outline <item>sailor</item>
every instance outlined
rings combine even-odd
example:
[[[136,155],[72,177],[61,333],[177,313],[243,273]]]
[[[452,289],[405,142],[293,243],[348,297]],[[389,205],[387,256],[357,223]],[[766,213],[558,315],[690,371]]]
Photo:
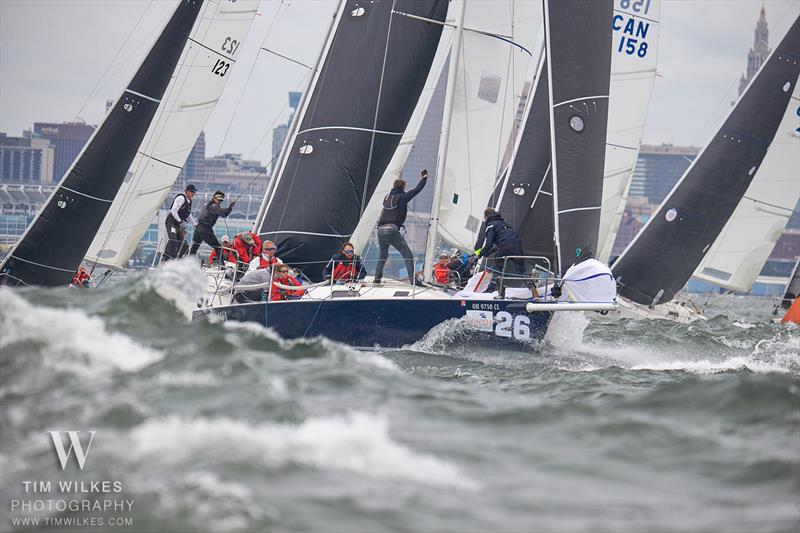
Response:
[[[294,276],[290,275],[288,265],[282,264],[277,268],[276,278],[274,278],[270,293],[270,301],[275,301],[295,299],[299,299],[303,294],[304,290],[298,290],[286,289],[277,285],[288,286],[296,286],[300,288],[301,284]]]
[[[230,238],[227,234],[221,237],[221,248],[222,252],[221,254],[222,258],[221,261],[223,264],[229,262],[236,262],[235,255],[234,251],[231,246]],[[209,256],[209,264],[213,264],[217,256],[216,250],[212,250]]]
[[[358,279],[362,279],[368,274],[363,264],[361,257],[354,253],[354,245],[349,242],[345,242],[342,246],[339,252],[333,256],[324,269],[323,275],[326,280],[333,278],[334,281],[348,281]]]
[[[192,240],[192,245],[190,251],[190,255],[195,255],[202,242],[206,242],[217,252],[217,256],[221,258],[221,246],[214,232],[213,228],[220,216],[226,218],[231,213],[236,201],[230,203],[226,209],[220,207],[225,197],[224,191],[216,191],[209,202],[206,203],[201,210],[200,217],[195,230]]]
[[[376,284],[381,282],[385,265],[388,258],[390,245],[399,251],[405,262],[410,282],[415,284],[413,255],[400,230],[403,226],[407,215],[407,205],[424,188],[427,181],[428,174],[427,170],[422,170],[420,174],[421,178],[417,186],[409,192],[405,192],[406,181],[399,179],[394,181],[393,187],[383,200],[383,207],[377,229],[377,234],[379,246],[379,257],[374,280]]]
[[[192,215],[192,200],[197,191],[196,187],[192,184],[188,184],[184,192],[175,196],[165,222],[168,240],[164,251],[162,255],[162,262],[181,257],[185,254],[185,226],[187,222],[196,227],[197,222]]]
[[[79,265],[78,269],[73,277],[71,284],[74,286],[83,288],[88,287],[91,278],[90,274],[83,265]]]
[[[269,240],[263,242],[261,246],[261,251],[260,255],[253,257],[249,264],[248,272],[255,270],[272,268],[274,265],[283,263],[276,255],[277,248],[274,242]],[[254,235],[254,240],[258,236]]]
[[[250,231],[240,233],[234,238],[233,247],[237,253],[240,270],[244,271],[248,269],[250,263],[253,259],[258,257],[261,252],[262,244],[261,240],[258,235]]]
[[[455,250],[448,263],[448,267],[450,271],[450,276],[455,282],[460,289],[464,287],[471,274],[471,268],[475,263],[470,261],[470,254],[456,250]]]
[[[500,213],[491,208],[485,208],[484,217],[486,230],[484,242],[480,249],[476,250],[476,256],[480,256],[494,259],[494,264],[490,266],[499,272],[504,268],[502,259],[511,256],[523,256],[523,252],[521,239],[513,228],[505,222]],[[512,259],[506,263],[506,273],[522,275],[524,271],[524,266],[521,261]]]
[[[440,254],[437,262],[434,266],[434,277],[436,282],[442,285],[446,285],[448,283],[450,275],[450,270],[449,265],[450,259],[447,254]]]

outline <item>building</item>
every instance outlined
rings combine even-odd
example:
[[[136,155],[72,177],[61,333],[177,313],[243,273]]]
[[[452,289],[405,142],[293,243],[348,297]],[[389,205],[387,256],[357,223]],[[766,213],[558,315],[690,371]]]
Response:
[[[32,137],[28,131],[23,137],[9,137],[4,133],[0,133],[0,184],[12,183],[19,184],[48,184],[53,183],[54,148],[47,139]]]
[[[205,159],[205,178],[195,180],[195,184],[200,190],[220,189],[229,194],[236,194],[245,193],[264,196],[269,179],[266,167],[262,165],[260,161],[242,159],[241,154],[227,153]]]
[[[671,144],[656,145],[642,145],[639,154],[634,170],[629,192],[629,197],[644,197],[652,204],[658,205],[668,194],[699,152],[701,148],[675,146]]]
[[[749,83],[766,60],[770,53],[769,42],[769,32],[765,14],[765,8],[762,2],[759,20],[757,21],[754,38],[754,43],[748,54],[746,73],[741,75],[738,94],[741,95]]]
[[[176,186],[182,190],[188,183],[196,184],[206,179],[206,151],[205,132],[201,131],[176,181]]]
[[[82,122],[66,123],[45,123],[35,122],[33,130],[33,136],[49,140],[54,149],[53,179],[57,182],[62,178],[93,133],[95,128]]]
[[[272,162],[276,161],[282,149],[288,134],[289,127],[293,120],[296,111],[299,106],[302,96],[302,92],[289,92],[288,96],[290,115],[286,123],[279,125],[273,129],[272,152]]]

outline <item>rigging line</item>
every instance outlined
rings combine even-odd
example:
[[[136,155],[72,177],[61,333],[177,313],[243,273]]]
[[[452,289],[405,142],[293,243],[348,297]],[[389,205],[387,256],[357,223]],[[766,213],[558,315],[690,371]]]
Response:
[[[470,145],[470,126],[469,99],[465,97],[465,111],[464,115],[466,124],[465,131],[467,151],[467,171],[468,191],[471,191],[468,195],[469,205],[469,214],[474,212],[472,193],[473,188],[471,159],[470,154],[471,154]],[[461,51],[460,55],[464,62],[464,70],[466,75],[466,55],[464,52],[464,39],[460,41]],[[463,75],[464,94],[468,96],[469,92],[467,85],[467,76]],[[477,232],[471,231],[471,240],[474,241],[477,236]],[[480,232],[480,224],[477,231]],[[444,180],[444,176],[441,178]]]
[[[741,198],[749,200],[755,203],[771,207],[788,212],[789,213],[794,213],[794,208],[789,208],[766,202],[745,195]]]
[[[101,85],[105,76],[119,56],[149,10],[155,0],[150,0],[137,21],[134,25],[118,50],[96,83],[89,95],[76,113],[72,121],[75,122],[88,104],[96,95],[96,93]]]
[[[378,117],[381,105],[381,100],[386,68],[390,40],[391,36],[392,24],[394,20],[394,9],[397,0],[393,0],[392,6],[389,18],[380,78],[379,81],[376,105],[373,121],[373,130],[371,136],[370,145],[362,192],[361,202],[359,208],[359,219],[363,214],[366,206],[367,198],[367,191],[369,187],[369,178],[371,169],[374,150],[374,146],[377,130]]]
[[[287,60],[293,63],[304,67],[310,70],[314,70],[314,67],[308,65],[300,61],[294,59],[285,55],[279,53],[265,47],[261,47],[261,50],[268,52],[279,57]]]

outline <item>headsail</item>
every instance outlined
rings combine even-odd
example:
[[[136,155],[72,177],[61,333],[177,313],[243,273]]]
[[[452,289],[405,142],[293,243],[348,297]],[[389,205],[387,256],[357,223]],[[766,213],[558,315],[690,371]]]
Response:
[[[701,261],[745,194],[762,162],[784,115],[800,73],[800,19],[796,19],[786,35],[748,86],[718,132],[684,174],[641,231],[627,247],[612,269],[621,286],[620,295],[644,305],[653,305],[669,301],[684,285]]]
[[[165,27],[129,84],[21,238],[0,266],[2,281],[8,284],[33,284],[49,286],[65,285],[70,282],[116,195],[147,131],[166,90],[188,38],[203,5],[203,0],[181,0]]]
[[[762,269],[787,223],[800,197],[800,82],[798,82],[774,139],[750,186],[728,222],[692,277],[735,291],[749,291]]]
[[[259,6],[261,0],[239,0],[235,3],[227,2],[207,3],[192,31],[169,86],[127,176],[90,247],[86,259],[103,265],[120,268],[125,267],[178,176],[197,138],[218,101],[227,82]]]
[[[391,159],[407,126],[424,85],[437,48],[447,10],[447,0],[398,0],[367,3],[349,0],[343,3],[327,55],[299,119],[299,127],[275,180],[259,230],[261,236],[277,242],[282,260],[300,266],[312,280],[321,277],[323,264],[342,242],[349,240],[375,188]]]
[[[558,264],[553,266],[560,275],[573,263],[573,259],[587,247],[596,254],[601,209],[610,81],[612,0],[597,0],[590,2],[579,0],[545,0],[545,27],[550,109],[551,156],[555,212],[555,233]]]

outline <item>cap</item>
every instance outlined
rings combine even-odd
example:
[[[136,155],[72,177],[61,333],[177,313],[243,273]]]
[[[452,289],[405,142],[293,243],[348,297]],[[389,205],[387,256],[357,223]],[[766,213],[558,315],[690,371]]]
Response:
[[[213,195],[213,197],[217,198],[218,197],[222,199],[226,198],[225,197],[225,193],[222,191],[217,190]]]
[[[185,192],[190,192],[194,193],[197,192],[197,188],[192,184],[188,184],[185,189]]]
[[[252,234],[248,233],[244,233],[240,236],[244,242],[248,244],[254,244],[254,240]]]
[[[221,238],[221,242],[230,242],[230,237],[227,235],[223,235]]]
[[[439,259],[445,258],[449,258],[449,256],[447,254],[443,253],[439,255]]]

